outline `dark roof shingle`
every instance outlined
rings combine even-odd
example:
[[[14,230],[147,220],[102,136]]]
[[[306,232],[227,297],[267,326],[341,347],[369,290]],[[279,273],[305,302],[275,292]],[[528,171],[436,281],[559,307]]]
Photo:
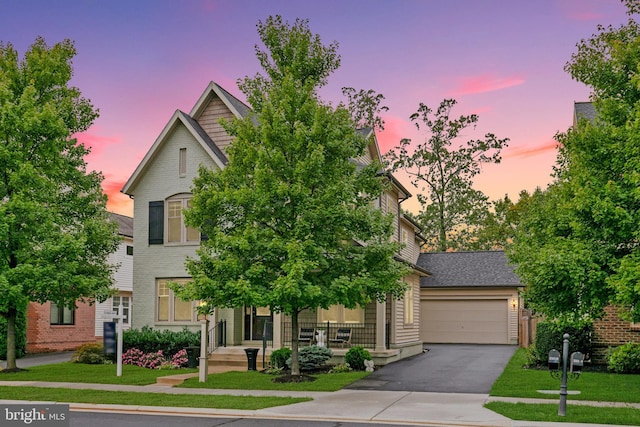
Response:
[[[515,274],[513,266],[509,264],[504,251],[479,251],[475,252],[456,252],[422,253],[418,259],[418,266],[428,271],[431,275],[420,279],[420,287],[427,288],[472,287],[507,287],[522,286],[519,277]]]

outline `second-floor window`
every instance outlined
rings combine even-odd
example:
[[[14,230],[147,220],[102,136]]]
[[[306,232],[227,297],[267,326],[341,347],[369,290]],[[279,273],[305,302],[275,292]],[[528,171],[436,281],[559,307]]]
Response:
[[[167,243],[196,243],[200,241],[200,235],[197,229],[185,226],[183,210],[190,206],[190,198],[182,197],[184,198],[172,198],[167,201]]]
[[[202,239],[199,232],[196,228],[187,227],[184,221],[184,210],[190,206],[191,194],[182,194],[171,197],[165,201],[153,201],[149,203],[148,243],[152,245],[171,244],[169,245],[190,244],[197,244]]]

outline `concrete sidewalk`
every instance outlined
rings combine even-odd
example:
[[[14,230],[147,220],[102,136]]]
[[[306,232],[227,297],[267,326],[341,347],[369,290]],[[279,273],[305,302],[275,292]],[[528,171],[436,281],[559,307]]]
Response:
[[[252,411],[244,410],[164,407],[149,407],[130,405],[70,404],[71,410],[86,411],[163,414],[217,417],[237,417],[263,419],[287,419],[291,420],[348,422],[375,422],[400,425],[507,427],[546,427],[557,426],[604,427],[601,425],[513,421],[483,407],[487,401],[527,402],[552,404],[558,402],[541,399],[515,399],[490,397],[484,394],[445,393],[351,390],[345,389],[334,392],[305,392],[262,390],[234,390],[178,388],[156,385],[138,386],[126,385],[40,382],[36,381],[18,382],[7,381],[0,384],[8,386],[28,386],[79,389],[201,395],[235,395],[312,397],[313,401]],[[606,402],[585,402],[573,401],[569,404],[588,404],[594,406],[614,406]],[[640,405],[623,405],[632,406],[640,409]],[[17,403],[6,400],[2,403]],[[65,403],[62,396],[59,403]]]

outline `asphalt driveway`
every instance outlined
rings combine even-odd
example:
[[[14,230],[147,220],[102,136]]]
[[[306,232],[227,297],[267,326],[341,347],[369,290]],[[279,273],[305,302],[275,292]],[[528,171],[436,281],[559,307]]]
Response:
[[[425,344],[425,353],[384,366],[377,370],[366,378],[353,383],[346,388],[364,390],[403,391],[449,393],[475,393],[488,394],[493,383],[500,374],[516,350],[518,346],[504,345],[431,344]]]

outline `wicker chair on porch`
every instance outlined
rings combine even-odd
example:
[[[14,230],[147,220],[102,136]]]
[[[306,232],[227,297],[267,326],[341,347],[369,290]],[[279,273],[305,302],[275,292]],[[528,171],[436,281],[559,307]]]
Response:
[[[352,328],[338,328],[336,334],[335,338],[329,340],[330,343],[339,345],[344,348],[346,346],[351,347],[351,342]]]
[[[307,345],[311,345],[314,343],[315,339],[316,332],[315,328],[311,328],[301,327],[299,331],[299,334],[298,339],[299,343],[304,343]]]

